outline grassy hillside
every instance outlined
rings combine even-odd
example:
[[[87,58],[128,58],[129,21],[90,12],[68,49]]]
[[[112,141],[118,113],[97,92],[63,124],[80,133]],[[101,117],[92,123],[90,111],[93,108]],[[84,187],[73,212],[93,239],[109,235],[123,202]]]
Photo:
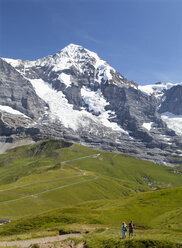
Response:
[[[80,204],[75,206],[62,208],[45,212],[41,214],[28,217],[25,217],[19,221],[19,223],[23,223],[27,222],[24,226],[28,226],[28,221],[32,227],[36,229],[36,223],[38,223],[39,227],[45,225],[50,226],[54,223],[70,224],[71,223],[98,224],[107,225],[115,227],[119,227],[122,221],[126,221],[128,224],[131,219],[134,219],[137,227],[142,228],[157,228],[164,227],[164,229],[168,228],[174,230],[182,231],[182,187],[177,188],[161,190],[151,192],[147,192],[137,195],[130,197],[126,200],[103,200],[91,201]],[[13,226],[18,222],[17,222],[13,222],[6,227]]]
[[[180,243],[173,242],[166,240],[159,240],[151,239],[153,240],[147,239],[142,239],[136,240],[138,239],[130,240],[124,240],[120,239],[117,237],[113,237],[101,235],[94,235],[94,236],[90,238],[90,237],[85,240],[86,246],[86,248],[112,248],[110,247],[115,248],[180,248],[182,247]]]
[[[77,230],[96,230],[100,228],[104,230],[102,235],[110,236],[114,235],[116,239],[121,235],[120,230],[121,221],[129,222],[132,218],[137,226],[136,232],[138,237],[144,238],[148,237],[152,239],[158,237],[159,240],[167,237],[171,240],[176,242],[182,240],[182,175],[179,167],[173,168],[157,165],[151,162],[139,160],[123,154],[118,154],[95,150],[87,147],[54,140],[50,139],[33,145],[25,146],[14,149],[0,156],[0,208],[1,218],[9,218],[15,220],[7,225],[0,226],[0,235],[9,235],[46,230],[58,232],[59,228]],[[159,235],[161,231],[162,226],[162,236]]]
[[[151,162],[139,160],[126,155],[110,153],[91,149],[91,148],[54,140],[47,140],[34,145],[25,146],[14,149],[0,156],[0,208],[1,216],[10,218],[39,213],[55,208],[75,205],[85,201],[107,199],[123,199],[141,192],[150,191],[157,188],[176,187],[182,185],[182,174],[174,173],[171,168],[157,165]],[[99,153],[99,156],[84,158],[90,156]],[[70,161],[74,159],[80,159],[75,161]],[[70,162],[64,162],[69,160]]]
[[[57,209],[46,212],[36,215],[22,218],[7,225],[2,226],[0,229],[0,235],[12,235],[33,232],[42,230],[53,231],[58,233],[58,230],[62,229],[67,231],[70,230],[78,231],[87,230],[91,231],[91,238],[97,240],[97,238],[107,240],[109,237],[117,240],[121,235],[121,231],[120,227],[123,220],[127,223],[132,219],[134,220],[136,227],[135,234],[137,239],[146,238],[150,240],[166,240],[176,242],[182,242],[182,188],[166,189],[142,193],[141,193],[126,200],[102,200],[86,202],[76,206]],[[101,231],[102,233],[101,237],[97,235],[95,235]]]

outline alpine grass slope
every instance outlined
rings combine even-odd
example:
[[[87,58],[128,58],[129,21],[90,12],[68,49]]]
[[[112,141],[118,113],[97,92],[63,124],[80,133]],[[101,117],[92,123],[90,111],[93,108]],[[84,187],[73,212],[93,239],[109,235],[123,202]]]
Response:
[[[74,232],[89,232],[83,238],[88,247],[162,247],[166,248],[173,247],[181,247],[182,237],[182,179],[182,172],[180,168],[174,168],[158,165],[148,161],[143,161],[124,154],[113,153],[97,150],[76,144],[50,139],[36,144],[14,148],[5,154],[0,155],[0,207],[1,217],[14,220],[10,223],[0,226],[1,240],[14,239],[27,239],[43,236],[57,235],[59,231],[63,233]],[[136,238],[132,241],[126,240],[128,246],[121,238],[121,223],[124,219],[128,224],[132,218],[136,226],[135,232]]]

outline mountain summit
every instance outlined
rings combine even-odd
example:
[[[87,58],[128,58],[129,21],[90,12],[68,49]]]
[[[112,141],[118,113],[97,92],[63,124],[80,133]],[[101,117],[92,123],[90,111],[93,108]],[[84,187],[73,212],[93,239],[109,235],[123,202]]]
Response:
[[[94,147],[107,150],[128,153],[136,157],[153,160],[160,163],[169,163],[168,156],[173,152],[177,156],[181,154],[180,150],[182,146],[180,136],[175,134],[175,130],[170,129],[161,117],[162,107],[166,111],[164,104],[164,98],[155,96],[155,94],[148,94],[134,82],[130,82],[96,54],[78,45],[70,44],[57,53],[34,61],[30,61],[7,59],[0,59],[0,75],[1,91],[5,94],[0,96],[1,132],[1,142],[13,142],[17,140],[23,140],[28,137],[34,140],[38,140],[50,136],[88,145]]]

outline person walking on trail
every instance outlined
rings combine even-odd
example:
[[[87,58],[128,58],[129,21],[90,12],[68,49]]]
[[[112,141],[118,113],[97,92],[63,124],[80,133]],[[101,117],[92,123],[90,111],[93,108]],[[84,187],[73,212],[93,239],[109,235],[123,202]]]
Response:
[[[129,238],[132,237],[133,239],[134,228],[134,224],[132,220],[131,220],[128,226],[129,226]]]
[[[126,230],[127,232],[126,226],[127,226],[125,222],[123,222],[121,228],[122,226],[122,238],[126,238]]]

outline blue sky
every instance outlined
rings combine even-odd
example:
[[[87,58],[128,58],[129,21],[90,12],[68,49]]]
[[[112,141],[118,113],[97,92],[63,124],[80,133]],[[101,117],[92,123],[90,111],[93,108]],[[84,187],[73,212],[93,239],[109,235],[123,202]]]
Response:
[[[160,81],[182,82],[182,0],[0,0],[0,57],[18,58],[32,60],[56,53],[70,43],[75,43],[95,52],[129,80],[133,80],[140,84],[154,83]]]

